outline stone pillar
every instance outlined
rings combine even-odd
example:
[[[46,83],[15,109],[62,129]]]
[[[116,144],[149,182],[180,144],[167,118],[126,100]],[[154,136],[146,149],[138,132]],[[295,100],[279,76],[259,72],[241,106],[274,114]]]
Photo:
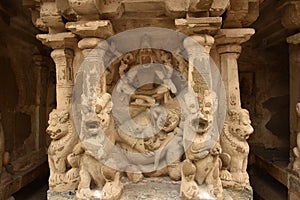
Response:
[[[291,165],[293,170],[300,175],[300,116],[300,104],[298,104],[300,101],[300,77],[299,79],[300,71],[300,33],[294,35],[287,38],[287,42],[289,43],[290,71],[290,145],[292,150],[291,161]],[[289,189],[289,199],[293,200],[300,198],[299,190],[299,186],[300,182],[299,178],[295,176],[290,176],[288,185]]]
[[[97,20],[93,21],[86,21],[70,22],[66,24],[66,27],[74,33],[83,39],[78,42],[78,47],[81,51],[85,60],[88,56],[89,62],[87,68],[98,70],[99,74],[102,74],[104,69],[104,64],[103,59],[105,52],[108,48],[107,44],[104,40],[113,35],[114,33],[111,22],[108,20]],[[96,88],[105,93],[106,89],[105,77],[101,83],[102,88]],[[92,50],[97,47],[97,50],[90,54]],[[98,74],[89,74],[89,76],[95,76]],[[97,45],[101,43],[101,48]],[[89,73],[88,71],[85,72]]]
[[[45,34],[37,35],[37,38],[43,42],[43,44],[48,46],[54,49],[51,53],[51,57],[52,57],[55,63],[56,69],[56,77],[57,85],[56,83],[57,101],[57,110],[71,109],[71,104],[72,92],[74,84],[73,65],[74,52],[73,50],[76,46],[77,40],[74,34],[65,32],[66,33],[50,34]]]
[[[237,60],[241,52],[242,47],[241,46],[242,43],[247,41],[255,33],[254,29],[248,29],[242,28],[244,29],[221,29],[215,38],[217,46],[217,50],[220,55],[220,71],[225,87],[227,95],[227,104],[228,110],[237,109],[241,109],[240,89],[239,84],[238,65]]]
[[[297,146],[296,145],[297,125],[297,120],[296,105],[300,100],[300,77],[299,79],[300,71],[300,33],[299,32],[298,34],[288,37],[287,41],[289,44],[290,69],[290,123],[291,143],[291,147]]]
[[[254,33],[254,29],[221,29],[215,38],[217,46],[216,47],[220,57],[220,69],[223,82],[225,86],[227,101],[227,115],[223,130],[220,137],[220,141],[222,149],[222,154],[228,156],[228,160],[224,159],[223,164],[228,166],[222,170],[221,174],[222,184],[226,189],[227,187],[235,189],[240,188],[244,188],[245,194],[251,192],[249,178],[247,171],[246,171],[248,163],[248,156],[250,149],[247,140],[253,131],[248,111],[241,108],[241,103],[239,83],[238,66],[237,60],[242,50],[241,44],[249,39]]]
[[[48,161],[50,170],[49,185],[49,191],[61,192],[72,191],[76,189],[78,185],[78,175],[79,167],[75,160],[79,158],[70,157],[74,147],[78,142],[78,136],[75,131],[71,118],[71,104],[73,88],[74,84],[73,65],[74,50],[77,45],[77,40],[75,35],[69,32],[63,32],[65,33],[47,34],[41,34],[36,36],[43,44],[55,49],[50,53],[55,63],[56,71],[56,94],[57,108],[50,113],[49,120],[49,125],[47,129],[47,132],[50,136],[52,140],[48,150]]]
[[[211,89],[212,86],[210,66],[210,57],[209,53],[211,48],[214,43],[214,38],[209,35],[203,34],[201,35],[194,35],[188,38],[184,41],[184,46],[188,53],[189,57],[188,80],[190,85],[194,90],[196,92],[200,92],[202,87],[209,89]],[[199,46],[195,46],[195,45],[191,40],[190,42],[190,38],[195,41],[199,44]],[[195,66],[200,68],[197,70],[194,69]]]
[[[55,63],[56,67],[56,77],[57,85],[56,83],[57,103],[57,109],[60,110],[66,109],[70,109],[71,103],[72,92],[74,84],[74,80],[73,73],[72,63],[74,55],[73,51],[70,49],[56,49],[52,51],[51,56],[53,59]]]
[[[45,132],[47,122],[45,112],[46,114],[47,90],[44,89],[47,88],[47,81],[46,77],[47,77],[48,68],[46,64],[46,58],[41,55],[34,55],[33,59],[35,67],[34,70],[35,70],[36,84],[36,98],[35,117],[34,121],[35,133],[36,133],[35,138],[35,147],[36,151],[40,151],[41,150],[44,155],[45,152],[44,150],[46,145],[45,137],[40,135]]]

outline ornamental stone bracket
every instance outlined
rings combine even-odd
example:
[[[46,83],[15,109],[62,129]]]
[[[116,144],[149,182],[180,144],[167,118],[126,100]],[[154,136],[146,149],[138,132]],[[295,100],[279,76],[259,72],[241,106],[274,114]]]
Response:
[[[94,37],[101,38],[105,39],[113,35],[114,35],[113,27],[112,26],[111,22],[108,20],[98,20],[94,21],[88,21],[70,22],[66,23],[66,28],[72,32],[73,33],[83,38],[86,37]]]

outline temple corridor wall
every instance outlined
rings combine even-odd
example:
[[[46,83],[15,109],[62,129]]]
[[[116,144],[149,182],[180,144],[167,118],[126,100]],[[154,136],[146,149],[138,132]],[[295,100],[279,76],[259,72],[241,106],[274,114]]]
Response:
[[[24,9],[18,1],[7,1],[0,3],[1,12],[0,23],[0,110],[0,166],[0,199],[6,199],[12,194],[38,177],[47,175],[46,157],[47,137],[45,133],[49,113],[55,105],[55,73],[54,66],[51,60],[47,58],[48,50],[41,45],[34,37],[38,32],[32,24],[28,10]]]
[[[239,59],[239,78],[240,82],[242,106],[249,109],[256,135],[254,133],[248,143],[264,145],[263,146],[268,149],[277,148],[286,148],[288,152],[290,144],[289,127],[289,64],[288,45],[286,44],[280,45],[267,49],[258,48],[253,45],[253,40],[251,40],[243,45],[243,51]]]

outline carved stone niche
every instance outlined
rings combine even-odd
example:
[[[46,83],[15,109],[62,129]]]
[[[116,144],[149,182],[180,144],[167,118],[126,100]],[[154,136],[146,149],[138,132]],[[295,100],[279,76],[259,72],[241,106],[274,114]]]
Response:
[[[232,111],[230,120],[224,130],[224,137],[229,137],[229,143],[219,143],[218,130],[211,129],[214,119],[214,93],[210,91],[201,74],[191,70],[192,65],[179,56],[163,50],[148,48],[146,43],[142,48],[130,52],[116,58],[105,71],[97,69],[99,57],[87,56],[90,62],[87,66],[87,70],[78,70],[77,77],[79,82],[84,75],[87,82],[82,82],[80,93],[80,107],[75,106],[71,112],[81,113],[72,119],[69,110],[54,110],[50,116],[48,132],[53,140],[49,148],[49,162],[51,173],[49,180],[50,191],[62,192],[75,191],[77,200],[92,199],[135,199],[144,196],[160,199],[227,199],[231,195],[223,189],[223,185],[231,189],[250,187],[246,170],[249,148],[246,140],[253,130],[250,124],[248,112],[244,110]],[[103,55],[111,53],[107,44],[96,55],[104,60]],[[188,85],[192,87],[195,92],[195,98],[187,94]],[[97,79],[94,73],[98,70],[103,72],[96,82],[96,87],[91,83]],[[80,141],[75,133],[74,124],[79,133]],[[50,192],[48,198],[55,199],[54,194]],[[149,42],[146,37],[141,43]],[[150,188],[157,188],[155,193]],[[240,130],[246,135],[240,135]],[[181,74],[177,78],[176,73]],[[128,105],[127,111],[124,105]],[[170,187],[173,193],[169,193]]]

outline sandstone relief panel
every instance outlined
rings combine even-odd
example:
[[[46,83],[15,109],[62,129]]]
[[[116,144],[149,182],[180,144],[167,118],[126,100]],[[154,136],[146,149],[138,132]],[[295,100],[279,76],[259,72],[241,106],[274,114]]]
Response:
[[[34,14],[35,25],[42,30],[48,30],[50,34],[40,34],[36,36],[45,45],[53,49],[51,54],[56,66],[56,78],[57,108],[51,112],[47,131],[52,140],[48,150],[50,171],[49,186],[49,198],[70,191],[76,191],[76,199],[121,199],[132,182],[141,185],[150,180],[167,180],[181,186],[175,191],[178,198],[187,199],[201,199],[202,190],[211,198],[223,199],[231,195],[224,191],[231,188],[240,195],[245,192],[251,196],[251,188],[246,170],[249,151],[247,140],[253,132],[248,111],[241,108],[237,59],[241,52],[241,44],[246,41],[254,34],[254,30],[242,28],[243,24],[248,24],[257,17],[257,2],[243,1],[243,15],[236,19],[234,17],[239,5],[233,2],[207,1],[176,1],[171,3],[167,1],[134,2],[126,1],[107,1],[103,2],[70,0],[64,3],[60,1],[46,1],[30,4]],[[113,40],[107,39],[121,32],[149,26],[161,27],[177,30],[174,34],[164,35],[160,32],[144,32],[140,29],[134,37]],[[213,68],[213,63],[209,56],[211,47],[218,54],[221,73]],[[223,22],[221,15],[230,8],[226,24],[229,29],[220,29]],[[181,38],[178,43],[179,31],[189,35],[190,39]],[[197,51],[196,45],[201,46],[201,51]],[[170,49],[161,48],[166,44]],[[124,46],[130,46],[130,52]],[[197,65],[202,67],[199,72]]]

